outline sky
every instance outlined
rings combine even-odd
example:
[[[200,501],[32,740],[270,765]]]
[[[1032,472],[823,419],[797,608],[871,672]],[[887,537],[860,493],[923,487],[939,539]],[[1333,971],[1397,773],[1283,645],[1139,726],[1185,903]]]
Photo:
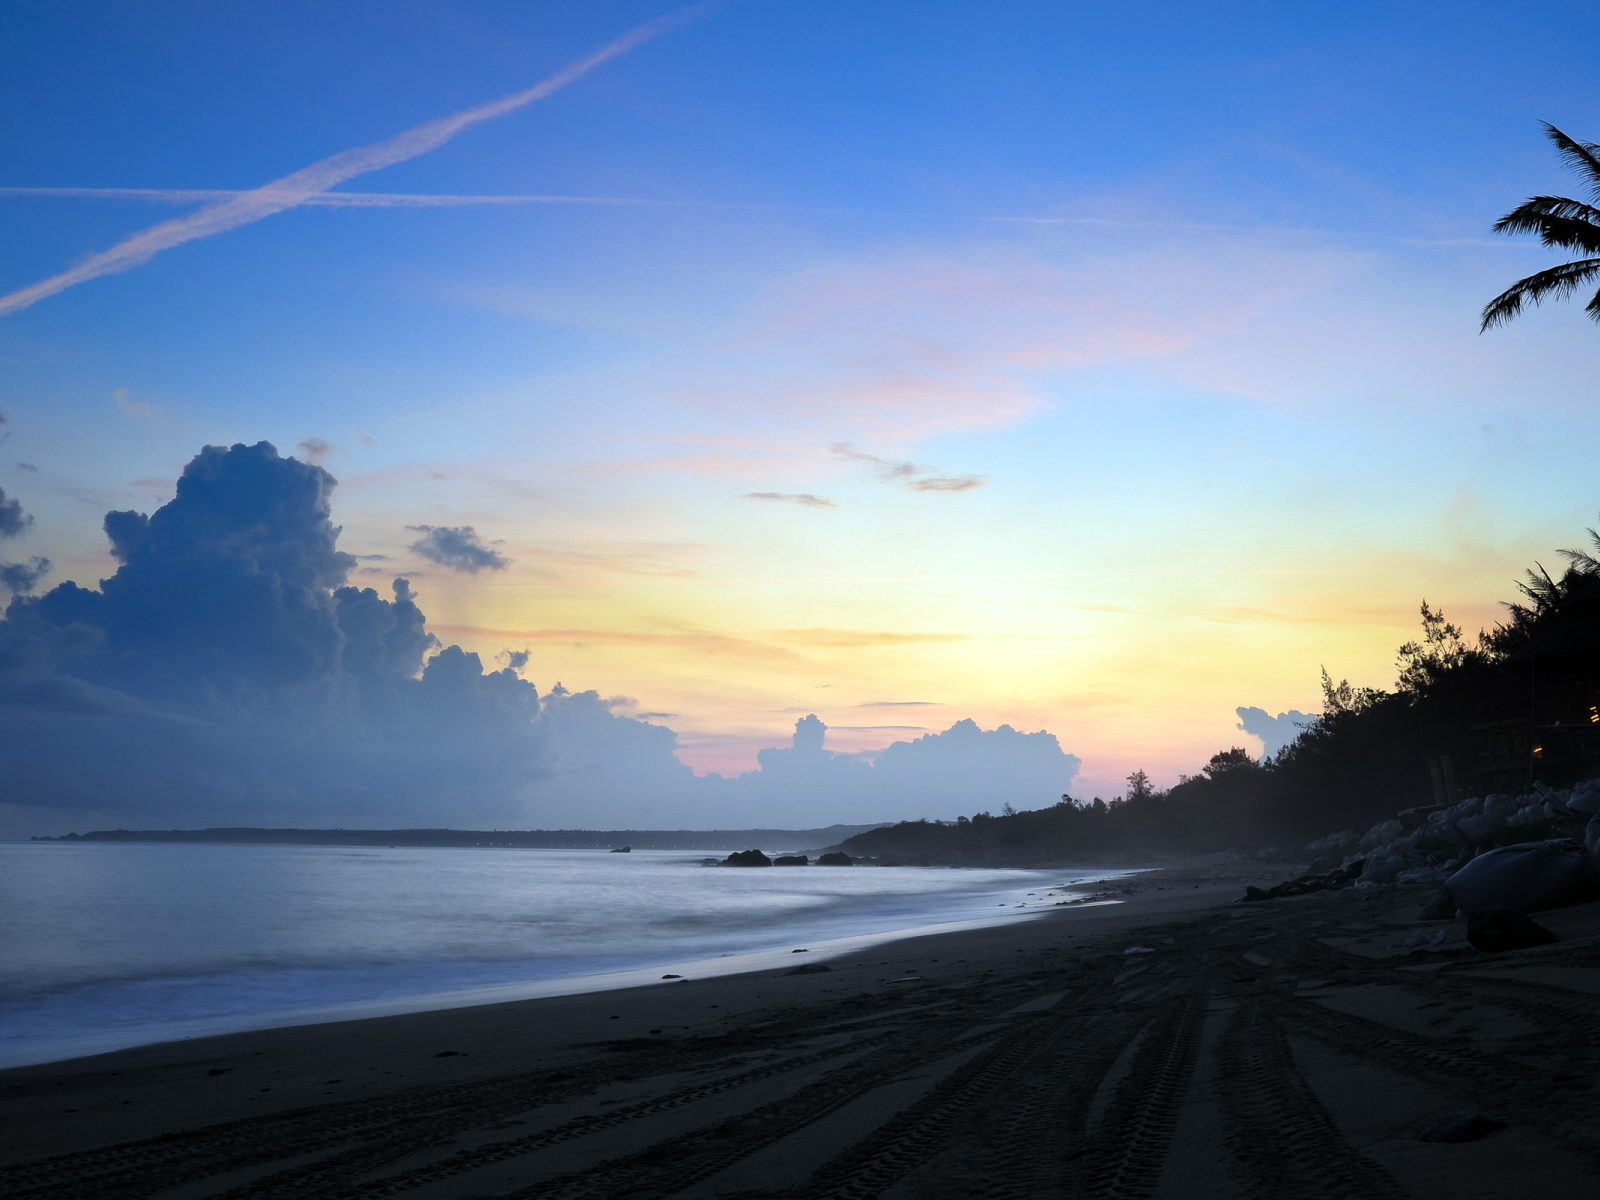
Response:
[[[1317,712],[1320,673],[1385,687],[1424,598],[1472,630],[1491,624],[1522,569],[1584,539],[1600,508],[1594,326],[1575,305],[1553,305],[1480,336],[1477,312],[1512,280],[1557,260],[1531,240],[1492,237],[1492,220],[1532,193],[1575,193],[1537,122],[1600,140],[1600,21],[1591,7],[1558,3],[1520,24],[1489,4],[1055,4],[748,0],[689,10],[641,3],[14,4],[0,51],[0,412],[0,486],[33,520],[0,551],[92,589],[117,568],[101,525],[108,510],[155,511],[203,446],[268,443],[336,477],[331,510],[353,583],[385,594],[404,575],[435,637],[538,687],[599,694],[614,715],[671,727],[679,762],[735,776],[815,712],[834,751],[865,752],[972,722],[1052,733],[1078,765],[1073,792],[1113,796],[1135,768],[1166,785],[1232,744],[1263,747],[1236,710]]]

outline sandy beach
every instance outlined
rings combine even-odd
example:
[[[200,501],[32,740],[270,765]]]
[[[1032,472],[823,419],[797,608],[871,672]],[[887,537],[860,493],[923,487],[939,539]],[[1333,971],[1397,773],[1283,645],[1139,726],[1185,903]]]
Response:
[[[564,1197],[1241,1197],[1516,1197],[1548,1188],[1586,1195],[1600,1163],[1600,903],[1540,915],[1560,944],[1496,956],[1466,948],[1461,923],[1416,923],[1424,893],[1365,889],[1233,905],[1245,882],[1272,883],[1281,875],[1231,865],[1162,870],[1116,886],[1121,903],[1069,908],[1013,925],[903,940],[810,966],[613,991],[197,1039],[0,1072],[1,1190],[8,1197]],[[1469,1112],[1466,1141],[1419,1140],[1418,1135]],[[1400,944],[1418,930],[1451,940],[1423,951]]]

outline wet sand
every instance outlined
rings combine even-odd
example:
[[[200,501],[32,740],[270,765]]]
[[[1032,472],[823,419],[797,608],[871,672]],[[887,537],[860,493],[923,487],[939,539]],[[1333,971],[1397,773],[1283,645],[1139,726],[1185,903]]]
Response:
[[[1546,1186],[1586,1195],[1600,1169],[1600,903],[1539,915],[1561,944],[1499,956],[1464,950],[1460,923],[1416,924],[1425,895],[1368,889],[1233,906],[1245,882],[1272,884],[1280,875],[1212,866],[1169,870],[1117,885],[1123,904],[1059,909],[1034,921],[905,940],[828,961],[825,973],[770,971],[615,991],[197,1039],[0,1072],[0,1193],[8,1197],[492,1197],[1163,1197],[1522,1197]],[[1469,1142],[1418,1141],[1416,1134],[1444,1116],[1478,1112],[1504,1127]],[[1456,939],[1445,953],[1386,948],[1420,928]]]

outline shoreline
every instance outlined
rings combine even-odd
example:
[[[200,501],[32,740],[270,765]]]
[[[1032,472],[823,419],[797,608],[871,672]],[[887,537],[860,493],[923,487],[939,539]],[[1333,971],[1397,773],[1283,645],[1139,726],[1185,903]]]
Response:
[[[443,986],[250,1010],[154,1018],[135,1025],[92,1027],[86,1032],[53,1033],[28,1040],[15,1035],[0,1048],[0,1070],[67,1062],[145,1046],[196,1041],[204,1038],[473,1007],[541,998],[602,993],[657,984],[663,977],[706,979],[793,966],[789,955],[801,946],[813,962],[866,950],[892,941],[995,926],[1034,918],[1060,904],[1117,903],[1101,899],[1109,889],[1152,868],[1139,866],[1099,869],[1061,868],[1058,873],[1029,870],[1030,879],[990,895],[1006,902],[993,907],[929,905],[926,910],[840,921],[837,914],[808,931],[778,921],[761,948],[749,949],[727,944],[673,946],[665,942],[655,954],[631,954],[632,960],[563,971],[564,960],[528,959],[523,977],[467,984],[439,981]],[[1048,882],[1039,875],[1066,876],[1067,882]],[[1022,886],[1036,887],[1039,896],[1023,895]],[[449,962],[441,962],[439,974],[448,975]],[[1055,899],[1060,893],[1077,899]]]
[[[1463,923],[1418,922],[1427,890],[1344,889],[1254,904],[1231,903],[1269,873],[1236,864],[1164,869],[1139,878],[1121,904],[1057,909],[1030,921],[888,941],[795,975],[786,967],[678,983],[224,1035],[0,1072],[0,1191],[45,1195],[365,1197],[404,1190],[422,1200],[564,1196],[826,1196],[849,1184],[890,1200],[955,1200],[999,1189],[1029,1196],[1087,1187],[1106,1170],[1137,1171],[1153,1200],[1223,1200],[1250,1194],[1520,1197],[1535,1188],[1588,1188],[1600,1157],[1600,1044],[1600,902],[1537,915],[1562,941],[1532,950],[1490,956],[1462,947]],[[1463,1143],[1418,1140],[1437,1123],[1469,1109],[1484,1117],[1489,1131]],[[1411,949],[1407,936],[1444,932],[1447,949]]]
[[[1005,965],[1004,959],[1064,921],[1083,928],[1082,936],[1105,936],[1196,905],[1229,902],[1243,890],[1237,867],[1216,883],[1185,885],[1189,891],[1175,906],[1154,881],[1161,869],[1145,868],[1144,883],[1118,902],[1088,901],[946,930],[924,927],[847,939],[817,956],[829,971],[791,977],[787,972],[814,959],[783,951],[762,952],[763,966],[727,974],[469,1004],[215,1033],[0,1069],[0,1130],[0,1154],[13,1155],[12,1136],[33,1125],[28,1143],[63,1118],[75,1118],[91,1138],[150,1136],[203,1118],[190,1107],[195,1100],[210,1120],[249,1117],[330,1098],[320,1076],[386,1075],[396,1080],[460,1080],[521,1067],[552,1054],[563,1058],[575,1038],[649,1037],[652,1029],[670,1030],[673,1036],[704,1036],[773,1002],[793,1003],[819,999],[843,984],[877,986],[877,963],[908,958],[961,962],[940,970],[931,960],[918,974],[929,981]],[[21,1083],[29,1094],[44,1080],[74,1102],[30,1119],[5,1100]],[[377,1063],[411,1055],[400,1048],[420,1038],[441,1043],[405,1072]],[[273,1076],[271,1093],[239,1090],[263,1071]],[[179,1080],[205,1078],[204,1092],[189,1098]],[[116,1132],[93,1132],[102,1120],[111,1120]],[[440,1064],[430,1057],[450,1049],[458,1051]],[[63,1148],[80,1144],[75,1134],[61,1140]],[[841,962],[859,960],[872,962],[862,969]]]

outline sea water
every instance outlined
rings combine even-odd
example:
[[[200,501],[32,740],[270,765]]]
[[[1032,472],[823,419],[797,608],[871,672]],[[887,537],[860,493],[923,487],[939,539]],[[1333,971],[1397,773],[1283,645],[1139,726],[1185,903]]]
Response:
[[[663,973],[694,977],[815,960],[895,937],[1039,916],[1040,909],[1083,897],[1068,888],[1122,874],[984,869],[775,867],[762,869],[705,868],[700,863],[718,852],[348,847],[99,843],[0,843],[0,1066],[52,1060],[181,1037],[657,982]]]

